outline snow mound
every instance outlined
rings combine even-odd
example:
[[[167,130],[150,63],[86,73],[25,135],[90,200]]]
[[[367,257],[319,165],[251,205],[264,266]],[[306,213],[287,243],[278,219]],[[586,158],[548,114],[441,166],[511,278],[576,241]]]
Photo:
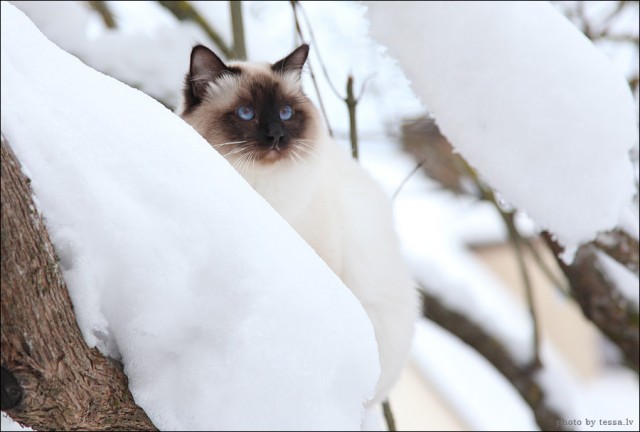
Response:
[[[31,179],[36,201],[46,220],[73,301],[78,323],[88,344],[122,360],[134,398],[161,430],[359,430],[366,400],[373,394],[379,370],[373,329],[358,301],[312,250],[197,133],[175,115],[144,94],[91,69],[49,42],[20,11],[3,1],[1,34],[1,129]]]

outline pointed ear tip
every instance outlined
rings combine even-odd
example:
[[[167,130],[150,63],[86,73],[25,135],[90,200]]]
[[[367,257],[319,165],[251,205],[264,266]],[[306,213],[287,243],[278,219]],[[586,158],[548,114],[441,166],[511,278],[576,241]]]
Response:
[[[293,55],[301,56],[305,59],[302,61],[305,61],[308,56],[310,51],[310,47],[308,43],[304,43],[298,47],[292,54]]]
[[[194,54],[200,51],[200,52],[204,51],[204,52],[208,51],[212,51],[209,48],[201,44],[197,44],[193,46],[192,49],[191,53]]]

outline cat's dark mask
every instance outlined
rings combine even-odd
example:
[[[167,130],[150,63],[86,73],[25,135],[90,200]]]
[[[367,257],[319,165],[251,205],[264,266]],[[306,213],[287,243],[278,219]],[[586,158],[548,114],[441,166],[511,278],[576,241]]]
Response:
[[[302,158],[311,148],[314,120],[317,115],[314,108],[301,89],[300,76],[309,51],[309,45],[300,46],[287,56],[272,64],[241,62],[227,64],[209,49],[202,45],[195,46],[192,51],[189,71],[185,79],[182,117],[191,124],[222,154],[229,159],[233,157],[262,162],[272,162],[286,158]]]

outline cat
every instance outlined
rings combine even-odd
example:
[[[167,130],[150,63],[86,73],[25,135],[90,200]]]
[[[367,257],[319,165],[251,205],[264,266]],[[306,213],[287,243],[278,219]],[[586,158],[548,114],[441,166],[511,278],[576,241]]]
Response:
[[[301,73],[309,52],[309,45],[303,44],[282,59],[274,63],[233,62],[226,65],[214,52],[201,44],[192,48],[189,71],[185,78],[182,104],[178,111],[182,118],[201,134],[298,233],[343,281],[361,303],[373,325],[378,345],[381,374],[371,404],[384,400],[401,373],[409,351],[419,308],[417,292],[401,257],[393,223],[390,203],[373,179],[344,151],[329,137],[320,114],[302,90]]]

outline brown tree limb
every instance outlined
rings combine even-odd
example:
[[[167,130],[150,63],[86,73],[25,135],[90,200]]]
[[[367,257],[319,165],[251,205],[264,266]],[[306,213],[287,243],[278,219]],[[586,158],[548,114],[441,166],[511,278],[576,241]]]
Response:
[[[87,2],[91,8],[97,12],[101,17],[107,28],[112,29],[117,28],[115,18],[109,7],[105,1],[92,0],[88,0]]]
[[[563,430],[561,416],[548,405],[543,391],[535,378],[536,370],[529,365],[519,365],[511,356],[502,343],[489,334],[466,316],[449,308],[435,296],[422,289],[424,316],[437,324],[457,337],[484,357],[511,383],[530,407],[541,430]]]
[[[638,240],[621,230],[619,229],[613,231],[601,234],[597,238],[594,243],[599,249],[637,275],[639,274],[639,245]]]
[[[591,321],[615,344],[620,348],[625,358],[627,365],[638,373],[639,369],[640,347],[639,314],[635,305],[624,297],[607,277],[600,264],[593,244],[586,244],[579,248],[572,264],[568,265],[558,257],[563,252],[563,248],[550,237],[549,233],[543,233],[543,238],[554,254],[559,265],[569,281],[572,295],[580,306],[585,317]]]
[[[136,405],[128,389],[127,378],[119,365],[101,355],[97,349],[89,349],[85,343],[76,322],[71,301],[44,223],[33,202],[29,179],[21,172],[20,165],[3,136],[1,144],[1,302],[1,348],[3,408],[14,420],[39,430],[156,430],[144,411]],[[16,382],[6,390],[5,376],[14,375]],[[5,393],[20,396],[5,398]]]
[[[232,26],[233,40],[233,49],[236,59],[245,61],[247,57],[244,34],[244,25],[242,9],[242,1],[229,1]]]
[[[233,59],[234,55],[232,50],[220,35],[202,16],[188,1],[161,1],[159,0],[158,3],[172,13],[178,20],[183,21],[187,20],[196,23],[209,37],[227,59]]]
[[[354,95],[353,88],[353,76],[349,75],[348,77],[346,89],[347,96],[344,100],[347,106],[349,114],[350,128],[350,139],[351,145],[352,157],[357,160],[359,155],[358,150],[359,150],[358,141],[357,127],[356,116],[356,110],[357,100]]]
[[[382,403],[383,412],[387,426],[389,432],[395,432],[398,430],[396,425],[395,418],[388,399]]]

